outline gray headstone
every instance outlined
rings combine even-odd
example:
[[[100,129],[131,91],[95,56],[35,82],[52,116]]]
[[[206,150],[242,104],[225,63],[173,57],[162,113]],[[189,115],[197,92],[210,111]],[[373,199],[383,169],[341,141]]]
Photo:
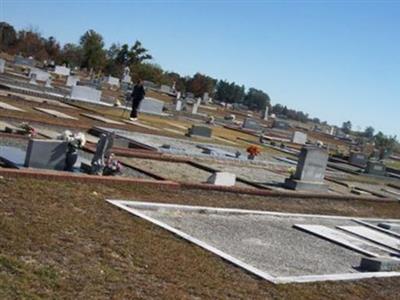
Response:
[[[289,127],[288,123],[284,121],[280,120],[274,120],[273,125],[273,127],[274,129],[287,130]]]
[[[199,105],[196,103],[194,103],[192,107],[192,114],[197,114]]]
[[[140,105],[139,110],[141,112],[147,113],[151,114],[162,115],[163,113],[164,102],[162,101],[151,98],[147,98],[143,99]]]
[[[71,86],[76,86],[79,81],[79,77],[77,76],[71,76],[71,75],[67,77],[66,86],[73,87]]]
[[[375,272],[390,271],[396,271],[400,270],[400,260],[390,259],[391,258],[377,257],[362,257],[361,259],[360,266],[359,268],[363,271]]]
[[[207,92],[206,91],[203,95],[202,102],[205,104],[209,102],[209,93]]]
[[[92,159],[91,164],[91,172],[94,174],[101,174],[103,170],[105,163],[105,156],[109,154],[113,145],[114,141],[114,134],[106,134],[102,133],[96,147],[96,151]]]
[[[178,99],[176,102],[175,110],[177,111],[181,111],[182,109],[182,101]]]
[[[368,161],[367,166],[365,172],[368,174],[380,176],[385,176],[386,174],[386,167],[383,163],[376,161]]]
[[[349,163],[355,165],[362,167],[364,167],[367,165],[368,159],[367,155],[363,153],[357,152],[351,152],[350,155],[349,159]]]
[[[71,92],[71,98],[73,99],[90,102],[100,102],[101,96],[101,91],[91,87],[85,86],[73,86]]]
[[[327,191],[328,187],[323,182],[325,175],[326,168],[328,160],[328,152],[324,149],[318,147],[312,146],[306,146],[301,149],[298,161],[296,171],[293,177],[286,179],[285,183],[286,187],[293,189],[300,190],[318,190]]]
[[[41,81],[45,82],[50,78],[50,74],[49,73],[38,68],[31,68],[30,71],[29,75],[32,79],[33,74],[34,76],[35,74],[37,82],[38,81]]]
[[[262,119],[266,121],[268,120],[268,107],[267,105],[265,109],[262,113]]]
[[[5,72],[5,60],[4,59],[0,59],[0,74]]]
[[[68,67],[62,66],[57,66],[59,65],[55,66],[54,73],[58,75],[65,76],[69,76],[70,74],[70,69]]]
[[[14,57],[14,64],[18,65],[29,66],[34,66],[35,64],[35,60],[31,58],[26,58],[17,55],[17,56]]]
[[[212,130],[211,128],[206,126],[192,125],[192,126],[188,131],[188,136],[198,136],[210,138],[212,137]]]
[[[68,142],[57,140],[47,140],[31,139],[29,141],[25,159],[25,167],[37,168],[59,170],[64,170],[66,161],[66,155],[68,148]]]
[[[31,73],[30,78],[29,84],[36,85],[37,85],[36,76],[37,78],[36,74],[32,74]]]
[[[167,85],[161,85],[160,90],[161,92],[166,93],[170,93],[171,91],[171,87]]]
[[[261,130],[260,124],[255,120],[251,118],[246,118],[243,123],[242,127],[243,129],[247,129],[257,131]]]

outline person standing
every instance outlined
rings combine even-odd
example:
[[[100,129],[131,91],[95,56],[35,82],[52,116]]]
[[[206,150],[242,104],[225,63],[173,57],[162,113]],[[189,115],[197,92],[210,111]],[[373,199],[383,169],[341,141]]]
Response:
[[[130,116],[130,120],[133,121],[137,121],[138,113],[138,109],[141,102],[144,98],[145,94],[145,91],[143,85],[143,81],[140,79],[139,79],[134,87],[132,94],[132,110]]]

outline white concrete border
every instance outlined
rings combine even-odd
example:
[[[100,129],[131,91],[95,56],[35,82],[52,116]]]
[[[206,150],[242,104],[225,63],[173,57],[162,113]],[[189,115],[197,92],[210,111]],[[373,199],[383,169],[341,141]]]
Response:
[[[277,277],[258,269],[210,245],[189,235],[184,232],[146,215],[128,205],[140,206],[174,208],[186,210],[208,210],[216,212],[241,213],[247,214],[251,213],[267,215],[287,216],[308,217],[333,218],[351,220],[351,217],[333,216],[305,214],[295,214],[274,212],[236,209],[219,208],[199,206],[193,206],[170,204],[134,201],[116,200],[107,199],[106,201],[132,214],[150,222],[179,236],[211,252],[236,265],[266,280],[276,284],[289,283],[302,283],[320,281],[354,280],[358,279],[400,276],[400,272],[374,272],[333,274],[319,275],[285,276]],[[383,220],[381,219],[368,219],[371,220]],[[395,219],[389,221],[400,221]]]

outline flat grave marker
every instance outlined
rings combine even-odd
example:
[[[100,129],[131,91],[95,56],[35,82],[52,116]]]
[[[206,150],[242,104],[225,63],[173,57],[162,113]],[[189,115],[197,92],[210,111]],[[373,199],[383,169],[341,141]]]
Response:
[[[124,125],[124,123],[110,119],[97,115],[86,113],[81,113],[81,115],[89,118],[95,120],[108,124],[119,125]]]
[[[12,110],[13,111],[25,112],[25,110],[19,108],[9,104],[8,103],[0,102],[0,109]]]
[[[42,108],[38,107],[33,108],[36,110],[52,116],[55,117],[64,119],[77,120],[78,120],[78,118],[70,116],[62,112],[61,112],[51,109]]]

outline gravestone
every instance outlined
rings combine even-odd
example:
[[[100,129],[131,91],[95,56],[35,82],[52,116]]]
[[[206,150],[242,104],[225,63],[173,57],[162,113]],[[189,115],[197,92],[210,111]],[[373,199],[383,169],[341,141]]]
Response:
[[[49,73],[38,68],[31,68],[30,71],[29,75],[32,79],[33,74],[34,76],[35,74],[37,82],[38,81],[41,81],[45,82],[50,78],[50,74]]]
[[[17,55],[14,58],[14,64],[19,65],[28,66],[32,66],[32,68],[35,64],[35,60],[32,58],[25,58],[21,56]]]
[[[146,97],[146,98],[142,100],[139,107],[139,111],[145,113],[160,115],[164,114],[163,113],[164,102],[162,101],[151,98]]]
[[[98,175],[102,174],[105,164],[105,157],[109,155],[114,142],[114,134],[112,133],[102,133],[96,147],[96,151],[92,159],[91,164],[91,174],[98,174]]]
[[[50,78],[46,80],[45,87],[48,88],[52,88],[51,82],[52,83],[51,79]]]
[[[0,74],[5,72],[5,60],[4,59],[0,59]]]
[[[212,130],[210,127],[198,125],[192,125],[192,127],[188,129],[188,133],[187,134],[189,137],[193,136],[197,136],[211,138],[212,136]]]
[[[199,105],[196,103],[194,103],[192,107],[192,114],[197,114]]]
[[[171,93],[171,87],[167,85],[161,85],[160,90],[161,92],[166,93]]]
[[[177,111],[181,111],[182,109],[182,101],[179,99],[177,99],[175,109]]]
[[[38,84],[36,80],[36,74],[32,74],[31,73],[30,78],[29,84],[36,85]]]
[[[289,127],[288,123],[284,121],[280,120],[274,120],[273,124],[273,128],[276,129],[283,130],[287,130]]]
[[[67,77],[66,86],[70,87],[75,86],[76,86],[79,81],[79,77],[77,76],[71,76],[71,75]]]
[[[209,93],[207,92],[206,91],[203,95],[202,101],[205,105],[206,104],[209,102]]]
[[[68,67],[62,66],[55,66],[54,73],[58,75],[65,76],[69,76],[70,74],[70,69]]]
[[[285,187],[296,190],[326,191],[328,191],[328,185],[323,183],[324,178],[327,164],[328,160],[328,152],[324,149],[318,147],[312,146],[304,146],[301,150],[299,157],[295,174],[291,178],[286,178],[285,183]]]
[[[382,257],[362,257],[361,260],[359,268],[363,271],[374,272],[382,272],[399,271],[400,269],[400,260]]]
[[[190,92],[187,92],[185,96],[185,98],[190,99],[194,99],[194,94]]]
[[[299,131],[294,131],[296,132],[293,132],[291,143],[302,144],[302,145],[306,144],[307,140],[307,134],[304,133]]]
[[[245,129],[256,131],[260,131],[261,129],[260,125],[257,121],[249,117],[245,119],[243,123],[242,128]]]
[[[110,76],[107,76],[104,80],[106,84],[107,84],[119,87],[120,83],[119,78],[114,77]]]
[[[207,183],[214,184],[212,185],[227,186],[234,186],[236,182],[236,175],[232,173],[226,172],[216,172],[207,179]]]
[[[124,70],[123,76],[121,82],[122,80],[122,84],[123,83],[131,84],[132,82],[132,80],[130,74],[130,69],[129,67],[125,67]]]
[[[349,162],[350,164],[355,165],[361,167],[366,167],[368,160],[368,158],[366,154],[359,152],[352,152],[350,153]]]
[[[66,162],[66,155],[68,148],[68,142],[57,140],[48,140],[30,139],[28,145],[25,160],[25,167],[37,168],[57,170],[64,170]]]
[[[262,115],[262,117],[261,118],[266,121],[268,120],[268,105],[263,112]]]
[[[89,102],[100,102],[101,96],[101,91],[87,86],[79,86],[77,85],[72,87],[71,94],[71,98],[74,99]]]
[[[378,161],[368,161],[367,166],[365,171],[367,174],[379,176],[386,176],[386,166],[382,163]]]

